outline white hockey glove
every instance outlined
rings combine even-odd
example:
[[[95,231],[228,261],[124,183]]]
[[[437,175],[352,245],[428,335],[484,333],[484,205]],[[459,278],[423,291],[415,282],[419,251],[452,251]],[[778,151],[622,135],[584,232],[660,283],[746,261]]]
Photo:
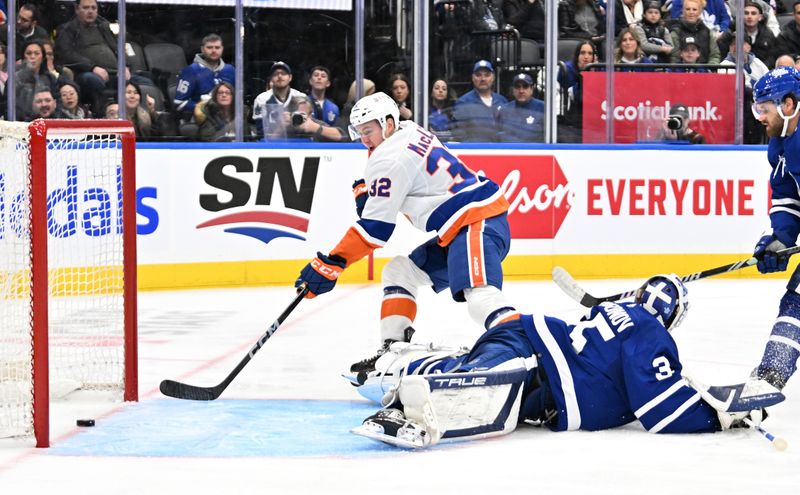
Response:
[[[757,426],[768,417],[766,409],[751,410],[753,411],[731,413],[718,411],[717,412],[722,431],[739,428],[749,428],[751,425],[745,420],[749,420],[753,426]]]

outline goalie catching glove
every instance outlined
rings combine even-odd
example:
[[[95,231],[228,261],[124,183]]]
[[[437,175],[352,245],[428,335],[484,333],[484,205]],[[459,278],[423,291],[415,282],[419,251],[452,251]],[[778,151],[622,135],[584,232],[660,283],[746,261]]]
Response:
[[[784,233],[779,231],[775,232],[771,229],[765,231],[757,243],[754,250],[754,256],[759,259],[757,266],[760,273],[768,273],[785,271],[787,269],[789,258],[785,256],[780,257],[776,256],[776,252],[795,245],[792,239]]]
[[[308,292],[305,297],[312,298],[318,295],[331,291],[334,287],[340,274],[346,266],[346,261],[341,256],[335,255],[326,256],[319,252],[316,257],[302,269],[299,276],[295,282],[295,288],[300,287],[304,282],[308,287]]]

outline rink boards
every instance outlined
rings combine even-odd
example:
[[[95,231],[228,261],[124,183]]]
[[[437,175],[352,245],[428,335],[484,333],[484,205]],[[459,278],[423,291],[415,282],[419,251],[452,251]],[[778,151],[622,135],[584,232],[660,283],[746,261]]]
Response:
[[[513,239],[511,252],[504,266],[509,279],[546,278],[554,265],[563,265],[578,277],[637,277],[663,271],[686,273],[746,258],[763,230],[769,226],[769,168],[764,147],[739,147],[641,146],[557,147],[453,145],[452,150],[471,168],[500,183],[511,205],[509,217]],[[350,184],[362,175],[368,154],[359,144],[330,146],[291,143],[266,146],[260,143],[248,145],[139,145],[137,152],[137,190],[139,281],[141,289],[210,286],[228,286],[291,283],[303,265],[318,251],[328,252],[356,218]],[[389,244],[375,253],[374,277],[379,278],[381,265],[393,255],[407,252],[431,235],[418,232],[402,217]],[[363,282],[371,276],[366,260],[346,271],[342,281]],[[755,269],[739,271],[736,276],[755,276]]]

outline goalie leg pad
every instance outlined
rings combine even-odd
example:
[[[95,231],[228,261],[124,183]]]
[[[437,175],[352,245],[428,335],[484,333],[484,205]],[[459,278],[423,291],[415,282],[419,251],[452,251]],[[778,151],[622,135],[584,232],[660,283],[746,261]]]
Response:
[[[514,358],[486,371],[477,371],[407,376],[398,384],[399,398],[409,419],[422,425],[429,433],[433,442],[443,439],[467,440],[507,434],[514,430],[518,422],[523,387],[529,371],[523,358]]]

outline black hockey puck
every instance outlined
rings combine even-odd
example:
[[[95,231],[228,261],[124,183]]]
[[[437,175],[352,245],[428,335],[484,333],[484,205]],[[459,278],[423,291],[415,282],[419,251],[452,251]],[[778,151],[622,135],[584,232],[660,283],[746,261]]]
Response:
[[[82,427],[91,427],[95,426],[95,420],[93,419],[78,419],[76,422],[77,426]]]

